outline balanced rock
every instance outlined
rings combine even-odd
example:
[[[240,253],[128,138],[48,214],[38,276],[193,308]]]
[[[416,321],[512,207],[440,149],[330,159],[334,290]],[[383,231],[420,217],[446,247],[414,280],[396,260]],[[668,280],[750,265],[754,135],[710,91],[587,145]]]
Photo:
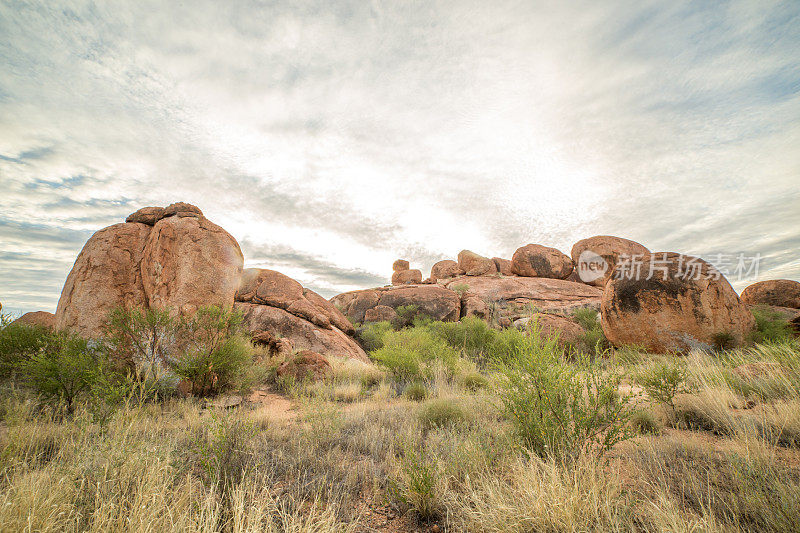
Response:
[[[634,241],[618,237],[601,235],[581,240],[575,243],[571,250],[571,258],[575,265],[575,269],[581,281],[595,286],[602,287],[606,284],[614,269],[621,259],[630,259],[636,257],[641,257],[650,253],[646,247]]]
[[[409,261],[401,259],[397,259],[393,264],[393,271],[395,272],[409,270],[410,266],[410,265]]]
[[[231,307],[240,282],[243,264],[243,256],[237,241],[223,229],[201,216],[195,217],[168,216],[156,223],[149,235],[141,263],[142,280],[149,305],[154,308],[173,309],[184,315],[193,314],[199,307],[213,305],[225,308]],[[173,206],[190,205],[179,203],[166,208],[168,213]]]
[[[165,209],[161,207],[144,207],[131,214],[126,218],[126,222],[135,222],[145,224],[149,226],[154,226],[156,222],[162,219],[164,216]]]
[[[203,216],[202,211],[194,205],[183,202],[178,202],[168,205],[164,210],[163,217],[169,217],[173,216],[182,217],[191,217],[198,218]]]
[[[464,271],[467,276],[483,276],[497,273],[497,267],[492,259],[486,258],[468,250],[462,250],[458,255],[458,266]]]
[[[605,286],[601,308],[603,329],[608,340],[616,346],[637,345],[656,353],[713,347],[723,339],[738,344],[742,344],[755,325],[753,316],[724,277],[710,265],[701,259],[679,254],[663,252],[644,256],[640,275],[625,275],[623,264],[619,264]]]
[[[572,272],[574,267],[571,259],[557,249],[536,244],[529,244],[516,250],[511,261],[511,271],[518,276],[563,279],[568,277]]]
[[[422,272],[417,269],[398,270],[394,271],[391,279],[392,285],[418,284],[422,282]]]
[[[12,324],[20,325],[24,325],[44,328],[49,330],[53,330],[55,325],[55,316],[53,313],[42,311],[35,311],[33,312],[27,312],[12,322]]]
[[[57,330],[68,329],[84,337],[97,338],[104,333],[109,313],[116,308],[146,307],[148,299],[143,284],[141,269],[144,249],[151,231],[149,226],[139,223],[120,223],[100,230],[93,234],[81,250],[65,282],[56,310],[54,322]]]
[[[740,296],[743,302],[750,304],[760,304],[797,309],[800,309],[800,282],[792,280],[782,279],[757,282],[746,287]]]
[[[434,264],[431,270],[430,278],[435,282],[439,280],[451,278],[464,275],[465,271],[459,266],[458,262],[451,260],[443,260]]]

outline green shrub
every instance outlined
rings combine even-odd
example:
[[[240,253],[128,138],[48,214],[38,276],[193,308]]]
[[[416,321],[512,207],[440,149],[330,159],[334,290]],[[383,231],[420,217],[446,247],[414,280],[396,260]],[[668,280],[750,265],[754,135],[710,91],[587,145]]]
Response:
[[[393,330],[393,327],[391,323],[387,321],[371,323],[362,328],[359,333],[360,339],[363,347],[368,353],[379,349],[384,345],[383,338],[386,333]]]
[[[489,366],[502,366],[516,363],[519,358],[523,358],[528,354],[532,354],[540,352],[561,353],[556,337],[541,337],[540,332],[540,326],[536,321],[530,320],[527,325],[525,330],[519,330],[515,328],[510,328],[498,331],[487,353],[487,362]]]
[[[465,294],[469,291],[469,285],[465,283],[458,283],[453,285],[449,288],[458,294],[460,298],[463,298]]]
[[[168,310],[131,308],[133,309],[117,308],[110,313],[106,331],[105,342],[112,360],[133,370],[143,379],[148,379],[168,360],[177,357],[179,350],[179,337],[183,323],[172,316]]]
[[[640,409],[633,412],[631,416],[631,426],[638,434],[648,434],[657,435],[661,433],[661,425],[653,413],[647,410]]]
[[[458,360],[458,353],[443,340],[437,337],[427,328],[411,328],[398,331],[389,331],[383,336],[384,346],[371,353],[372,357],[391,372],[396,379],[405,382],[425,380],[432,378],[432,374],[434,363],[441,363],[452,377]]]
[[[736,347],[737,343],[734,335],[726,331],[718,332],[713,335],[712,338],[713,345],[716,350],[730,350]]]
[[[673,415],[675,411],[674,397],[679,393],[691,392],[686,383],[687,371],[684,367],[678,364],[672,364],[664,362],[660,362],[638,373],[635,378],[636,383],[641,386],[652,400],[660,404],[664,404],[669,406]]]
[[[610,348],[610,344],[606,338],[599,319],[599,313],[593,309],[588,308],[574,310],[573,319],[586,331],[575,347],[575,348],[589,354],[599,354],[605,352]]]
[[[451,427],[466,421],[468,417],[466,411],[459,405],[455,399],[445,398],[431,400],[423,405],[419,415],[421,423],[424,429]]]
[[[756,343],[773,342],[781,342],[792,338],[793,333],[788,321],[782,314],[764,305],[752,308],[751,311],[755,319],[756,325],[755,330],[751,336],[751,340]]]
[[[476,391],[483,388],[487,386],[489,382],[487,377],[475,369],[474,371],[469,371],[462,376],[463,383],[464,387],[472,391]]]
[[[77,399],[93,387],[102,371],[103,360],[98,349],[86,340],[77,336],[64,333],[54,337],[54,341],[47,347],[20,364],[19,368],[27,384],[44,400],[51,403],[63,403],[68,416],[74,412]]]
[[[461,351],[463,355],[484,367],[487,356],[496,337],[498,332],[490,327],[484,320],[476,317],[466,317],[457,322],[435,322],[429,325],[432,331],[439,337],[443,339],[452,347]]]
[[[251,360],[249,342],[240,332],[242,317],[240,313],[215,307],[205,307],[198,310],[192,319],[187,323],[183,332],[185,347],[183,354],[179,357],[170,361],[172,369],[177,375],[191,382],[192,394],[202,396],[212,395],[237,386]]]
[[[199,466],[201,478],[208,484],[218,486],[225,492],[240,482],[248,466],[252,461],[253,457],[248,448],[248,444],[255,434],[255,427],[252,423],[216,413],[212,417],[210,423],[194,438],[191,448],[193,459],[192,463]]]
[[[500,398],[503,410],[512,423],[519,441],[525,448],[542,457],[550,457],[560,461],[571,461],[585,454],[602,455],[618,442],[631,437],[629,398],[618,393],[621,376],[613,367],[604,370],[584,358],[580,360],[580,367],[566,363],[552,344],[541,340],[534,330],[529,346],[519,345],[515,347],[516,353],[500,366]]]
[[[417,453],[411,446],[406,446],[399,465],[399,474],[389,480],[389,494],[396,500],[412,509],[418,515],[421,520],[429,520],[436,517],[440,513],[442,505],[439,495],[439,489],[441,474],[440,469],[435,462],[427,460],[422,453]]]
[[[419,382],[415,382],[407,385],[403,391],[403,396],[410,400],[415,401],[420,401],[424,400],[428,396],[428,392],[427,388],[424,383]]]
[[[55,335],[45,327],[19,324],[11,324],[9,317],[3,316],[0,322],[0,379],[10,377],[22,362],[26,361],[43,350],[48,350],[55,341]]]

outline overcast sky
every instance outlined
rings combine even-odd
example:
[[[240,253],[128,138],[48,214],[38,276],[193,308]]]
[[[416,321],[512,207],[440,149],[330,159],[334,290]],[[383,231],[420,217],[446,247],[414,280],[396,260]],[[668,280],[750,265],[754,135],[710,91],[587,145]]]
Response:
[[[721,260],[733,271],[739,255],[761,255],[759,279],[800,278],[800,2],[608,2],[384,2],[352,1],[23,2],[0,0],[0,302],[10,311],[54,310],[63,282],[79,250],[94,230],[118,222],[140,207],[188,200],[239,240],[247,265],[278,269],[326,295],[387,283],[393,259],[404,257],[427,274],[432,263],[467,248],[484,255],[509,257],[523,243],[542,243],[569,252],[575,240],[603,233],[631,238],[656,251],[678,251]],[[750,282],[731,279],[739,291]]]

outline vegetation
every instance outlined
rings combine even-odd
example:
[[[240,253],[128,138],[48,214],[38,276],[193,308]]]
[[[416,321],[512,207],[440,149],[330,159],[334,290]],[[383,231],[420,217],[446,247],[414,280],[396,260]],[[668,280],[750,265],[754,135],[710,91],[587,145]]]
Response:
[[[782,342],[792,340],[792,330],[787,320],[778,312],[767,306],[756,306],[751,310],[756,322],[756,327],[751,340],[757,343],[774,342]]]
[[[330,375],[316,383],[282,383],[287,396],[228,410],[162,393],[180,377],[196,382],[198,395],[270,381],[278,394],[273,369],[278,361],[241,340],[237,315],[211,308],[188,322],[157,315],[119,316],[104,343],[90,343],[74,337],[16,328],[0,330],[0,357],[8,370],[0,394],[0,531],[382,531],[795,531],[800,518],[800,343],[789,338],[721,352],[694,352],[677,361],[629,350],[576,353],[540,336],[535,323],[525,331],[492,329],[476,319],[448,324],[418,320],[416,325],[372,327],[376,347],[370,352],[377,364],[333,359]],[[162,375],[145,379],[144,368],[157,368]],[[176,369],[189,361],[197,367],[179,374]],[[135,364],[112,364],[119,354]]]

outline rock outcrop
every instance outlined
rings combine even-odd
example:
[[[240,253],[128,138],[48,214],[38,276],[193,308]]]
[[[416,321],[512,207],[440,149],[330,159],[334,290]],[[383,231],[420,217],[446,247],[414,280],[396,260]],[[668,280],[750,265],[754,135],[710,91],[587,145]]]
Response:
[[[332,325],[328,328],[319,327],[306,319],[295,315],[284,309],[261,304],[242,302],[234,302],[234,309],[242,312],[244,325],[252,335],[256,335],[268,331],[272,336],[289,340],[295,349],[305,349],[331,356],[337,356],[345,358],[355,358],[366,362],[370,360],[361,347],[349,336],[337,327]]]
[[[320,380],[332,372],[332,368],[328,360],[320,354],[309,350],[302,350],[282,363],[278,368],[276,373],[279,378],[290,377],[299,382]]]
[[[434,282],[459,276],[464,275],[465,271],[459,266],[458,262],[451,260],[443,260],[434,264],[431,270],[430,279]]]
[[[619,264],[604,288],[601,308],[603,329],[608,340],[616,346],[637,345],[658,353],[712,347],[722,342],[737,344],[743,343],[754,326],[754,318],[725,278],[709,264],[699,258],[664,252],[644,256],[641,276],[627,275]]]
[[[410,265],[407,260],[399,259],[393,263],[393,273],[391,279],[392,285],[396,285],[417,284],[422,282],[422,271],[415,269],[410,269]]]
[[[516,250],[511,260],[511,272],[519,276],[564,279],[568,277],[573,271],[573,263],[571,259],[557,249],[536,244],[528,244]]]
[[[541,313],[536,313],[531,316],[519,319],[514,322],[515,327],[522,329],[529,327],[529,323],[533,320],[537,323],[542,337],[553,337],[558,336],[558,341],[561,346],[576,345],[581,339],[586,332],[578,323],[566,316],[557,314]]]
[[[126,222],[133,222],[145,224],[152,227],[155,223],[164,218],[165,209],[162,207],[144,207],[131,214],[126,218]]]
[[[467,276],[483,276],[497,273],[497,267],[492,259],[481,256],[469,250],[462,250],[458,255],[458,265],[460,269],[464,271]]]
[[[149,306],[156,308],[177,310],[184,315],[192,314],[202,306],[214,305],[229,309],[239,285],[243,264],[243,256],[237,241],[223,229],[196,212],[187,208],[187,204],[174,204],[165,210],[166,217],[156,223],[149,235],[141,263],[142,280]]]
[[[497,257],[493,257],[492,260],[494,261],[497,271],[502,275],[506,276],[510,276],[517,275],[513,272],[512,265],[512,260]]]
[[[587,307],[599,310],[602,293],[599,289],[584,284],[549,278],[480,276],[455,278],[446,283],[445,287],[452,288],[463,284],[468,287],[463,299],[477,298],[493,309],[496,315],[513,321],[528,316],[537,310],[552,313],[571,314],[574,310]]]
[[[30,312],[24,314],[12,322],[12,324],[20,325],[24,325],[44,328],[49,330],[53,330],[55,326],[55,316],[53,313],[42,311],[36,311]]]
[[[792,280],[782,279],[757,282],[746,287],[740,296],[743,302],[750,304],[759,304],[789,308],[800,309],[800,282]]]
[[[600,287],[604,287],[621,257],[630,258],[636,256],[643,256],[650,253],[646,247],[634,241],[618,237],[602,235],[580,240],[574,244],[571,250],[571,258],[575,266],[575,271],[582,282]]]
[[[55,329],[68,329],[86,337],[98,337],[103,334],[109,313],[117,307],[146,307],[148,301],[143,285],[141,267],[144,250],[152,228],[142,223],[120,223],[97,231],[86,243],[77,258],[62,290],[55,314]]]
[[[399,307],[415,305],[417,312],[426,315],[434,320],[449,321],[459,320],[461,307],[461,298],[454,292],[438,285],[406,285],[393,287],[385,287],[347,292],[333,297],[330,301],[353,321],[360,323],[365,321],[367,311],[380,306],[386,306],[396,311]]]

